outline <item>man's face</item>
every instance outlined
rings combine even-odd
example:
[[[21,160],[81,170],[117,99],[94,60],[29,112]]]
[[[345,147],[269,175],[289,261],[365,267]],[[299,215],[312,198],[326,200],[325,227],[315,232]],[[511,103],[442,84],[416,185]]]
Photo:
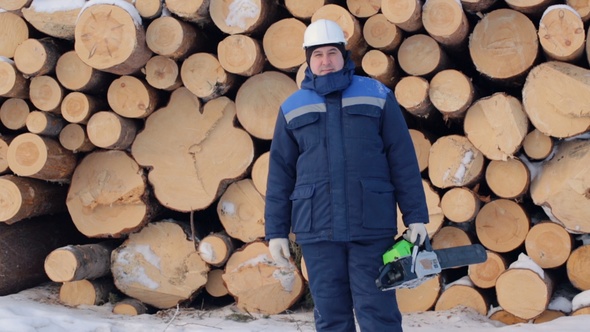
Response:
[[[309,62],[309,66],[312,73],[318,76],[322,76],[327,74],[333,72],[337,71],[343,68],[344,64],[344,60],[343,56],[339,50],[334,46],[325,46],[316,48],[312,53]]]

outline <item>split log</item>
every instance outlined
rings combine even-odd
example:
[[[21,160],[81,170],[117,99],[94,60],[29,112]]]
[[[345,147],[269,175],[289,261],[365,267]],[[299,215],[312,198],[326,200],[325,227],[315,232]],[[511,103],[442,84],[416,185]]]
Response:
[[[268,140],[272,139],[276,122],[276,118],[281,104],[293,93],[297,90],[297,86],[293,79],[285,74],[275,71],[267,71],[248,78],[239,88],[235,100],[237,116],[240,123],[248,133],[257,138]],[[273,91],[272,96],[267,91]]]
[[[469,23],[460,1],[452,0],[426,0],[422,8],[422,21],[424,28],[432,38],[442,45],[450,49],[460,50],[466,46],[467,41],[467,37],[470,31]]]
[[[26,128],[26,120],[29,114],[33,109],[25,99],[19,98],[9,98],[3,102],[0,108],[0,120],[5,127],[12,130],[20,130]]]
[[[120,301],[114,304],[112,311],[115,314],[131,316],[136,316],[144,314],[149,314],[152,310],[144,303],[136,299],[127,297]],[[157,1],[160,2],[160,0]]]
[[[266,196],[267,184],[270,156],[270,152],[267,151],[256,158],[253,164],[251,172],[251,178],[254,186],[257,190],[262,196]]]
[[[414,129],[409,129],[410,134],[414,147],[419,166],[420,172],[422,172],[428,168],[428,162],[429,152],[432,145],[432,140],[429,136],[429,134],[426,134],[422,131]]]
[[[499,92],[487,97],[482,98],[476,101],[467,111],[463,124],[465,134],[477,149],[486,157],[491,160],[506,160],[513,157],[520,149],[529,127],[529,121],[521,103],[518,99],[503,92]]]
[[[581,59],[584,53],[585,45],[585,32],[584,23],[579,15],[572,7],[565,5],[550,5],[544,12],[539,23],[538,34],[541,47],[546,57],[549,59],[573,63]]]
[[[301,19],[305,21],[311,19],[312,15],[320,8],[325,5],[337,2],[334,0],[285,0],[284,3],[285,7],[293,17]]]
[[[423,77],[415,76],[403,76],[396,85],[394,91],[396,98],[401,106],[412,115],[419,118],[427,119],[431,118],[433,113],[437,112],[436,108],[433,105],[429,98],[429,81]]]
[[[88,2],[82,9],[78,17],[75,27],[75,41],[74,48],[81,60],[93,68],[118,75],[128,75],[136,72],[146,64],[152,54],[145,41],[145,30],[141,23],[136,21],[134,13],[139,17],[134,5],[120,1],[115,5],[98,2]]]
[[[69,245],[58,248],[48,254],[44,262],[44,269],[48,277],[55,282],[67,282],[85,280],[92,280],[111,275],[110,265],[111,267],[111,252],[118,245],[113,241],[104,241],[95,244]]]
[[[534,127],[546,135],[561,138],[572,137],[587,132],[590,127],[590,105],[587,97],[590,92],[590,70],[567,63],[554,61],[541,63],[529,72],[522,90],[522,98],[524,109]]]
[[[477,194],[472,190],[466,187],[454,187],[444,193],[441,199],[441,210],[446,218],[453,222],[460,223],[466,223],[474,220],[480,209],[481,205],[481,201]]]
[[[63,128],[59,134],[59,141],[62,146],[67,149],[75,153],[80,152],[89,152],[95,149],[96,147],[89,139],[86,133],[85,126],[75,123],[70,123]]]
[[[355,16],[361,18],[367,18],[372,16],[378,13],[380,9],[381,0],[347,0],[346,5],[349,11]]]
[[[314,22],[319,19],[327,19],[336,22],[342,29],[347,42],[346,47],[351,53],[351,58],[358,68],[361,63],[363,55],[368,51],[368,45],[363,37],[361,24],[359,20],[343,7],[336,4],[327,4],[318,9],[312,16],[311,22]]]
[[[68,93],[62,100],[60,108],[62,117],[69,122],[72,123],[86,124],[92,115],[99,111],[107,109],[107,103],[101,98],[82,92],[73,91]]]
[[[87,136],[93,145],[106,149],[111,149],[124,150],[129,148],[133,143],[137,133],[139,125],[132,119],[124,117],[112,111],[100,111],[91,115],[86,126]]]
[[[528,323],[529,320],[520,318],[505,310],[501,309],[500,310],[496,310],[491,314],[489,315],[489,319],[493,320],[498,321],[506,325],[511,325],[523,323]]]
[[[211,18],[209,11],[209,6],[213,6],[214,1],[208,0],[196,0],[192,1],[178,0],[164,0],[167,9],[171,12],[184,20],[195,23],[200,24],[204,24],[209,22]]]
[[[124,75],[114,80],[109,86],[107,94],[107,98],[109,105],[114,112],[126,118],[144,118],[148,116],[155,110],[158,105],[159,99],[157,90],[141,79],[128,75]]]
[[[477,236],[480,241],[487,249],[501,253],[506,253],[516,249],[523,245],[530,228],[530,220],[528,215],[523,206],[511,200],[505,199],[495,199],[483,206],[475,219],[475,224]]]
[[[399,80],[399,76],[397,66],[394,57],[379,50],[370,50],[362,57],[361,66],[364,72],[369,76],[379,81],[391,89],[394,89],[396,84]]]
[[[83,158],[74,171],[66,200],[67,208],[77,228],[86,236],[92,238],[110,237],[118,238],[141,229],[146,224],[152,220],[159,210],[157,205],[149,199],[146,180],[142,170],[132,158],[124,151],[112,150],[91,152]]]
[[[427,311],[433,308],[437,301],[442,289],[442,280],[440,274],[427,280],[418,286],[413,288],[404,288],[396,290],[396,297],[399,309],[402,314],[406,314]]]
[[[0,96],[12,98],[28,98],[29,94],[29,82],[19,71],[13,61],[7,58],[0,58]]]
[[[228,72],[249,77],[261,73],[264,67],[266,60],[260,41],[249,36],[238,34],[227,36],[217,44],[217,49],[218,59],[222,67]]]
[[[42,1],[32,1],[30,6],[26,8],[22,8],[21,12],[23,16],[34,28],[47,35],[60,39],[73,40],[76,21],[82,7],[79,1],[74,1],[63,3],[60,7],[55,8],[43,6]]]
[[[13,224],[22,220],[34,217],[65,212],[65,207],[64,202],[67,192],[67,188],[63,186],[31,178],[14,176],[15,175],[4,175],[0,177],[0,221],[4,224]]]
[[[177,211],[190,211],[204,209],[221,196],[226,187],[235,179],[243,177],[254,159],[254,147],[251,137],[243,130],[235,127],[233,122],[236,115],[236,106],[229,98],[223,97],[209,101],[202,109],[199,99],[186,88],[182,87],[174,91],[167,106],[156,111],[147,118],[144,130],[138,134],[132,145],[131,153],[140,165],[150,167],[149,179],[154,189],[155,196],[162,205]],[[169,135],[172,131],[176,135]]]
[[[448,135],[441,137],[434,142],[431,148],[429,156],[429,161],[428,176],[433,185],[439,188],[445,188],[467,186],[474,184],[480,180],[483,174],[484,166],[484,156],[465,136],[457,135]]]
[[[76,230],[66,213],[52,216],[39,216],[11,225],[0,223],[0,241],[8,250],[1,251],[0,278],[0,296],[12,294],[38,285],[49,280],[43,268],[45,257],[54,249],[70,243],[79,243],[84,239]]]
[[[25,133],[17,136],[12,140],[8,150],[8,155],[7,157],[10,169],[17,175],[29,177],[43,180],[63,182],[69,180],[76,166],[77,161],[75,155],[70,151],[62,147],[56,139],[41,136],[31,133]]]
[[[368,18],[363,26],[363,37],[369,46],[387,53],[391,53],[397,51],[403,39],[403,31],[396,25],[388,20],[386,16],[381,13],[372,15]]]
[[[26,122],[26,126],[28,131],[35,134],[46,136],[52,136],[54,137],[59,135],[66,122],[63,118],[57,115],[51,113],[38,111],[33,111],[28,114]]]
[[[165,56],[173,60],[185,59],[188,55],[200,49],[204,46],[204,35],[194,26],[172,16],[162,16],[153,20],[148,26],[146,30],[146,42],[148,47],[156,54]]]
[[[435,311],[442,311],[451,309],[458,306],[465,306],[463,307],[471,308],[483,316],[487,315],[489,305],[489,301],[482,292],[471,284],[471,283],[466,276],[446,286],[437,301],[434,308]]]
[[[87,65],[84,61],[82,61],[76,51],[72,50],[62,54],[57,61],[55,69],[56,78],[62,86],[69,90],[76,91],[94,93],[102,91],[111,82],[110,74]]]
[[[122,245],[113,250],[111,257],[111,269],[116,287],[127,296],[134,298],[160,309],[171,308],[182,302],[191,300],[206,283],[209,267],[201,258],[195,249],[193,241],[190,237],[190,227],[186,224],[172,220],[163,220],[156,222],[152,222],[138,232],[129,235]]]
[[[209,264],[216,267],[223,266],[227,261],[235,249],[234,240],[224,232],[216,232],[218,233],[213,233],[206,236],[199,241],[198,248],[199,254],[204,261]]]
[[[164,8],[164,1],[160,0],[134,0],[134,5],[141,17],[147,19],[154,19],[161,16]]]
[[[526,255],[521,254],[516,262],[512,263],[509,268],[498,277],[496,285],[496,294],[499,305],[505,310],[518,317],[526,320],[535,318],[540,315],[546,310],[553,291],[553,282],[549,276],[538,266],[531,261]]]
[[[303,43],[303,35],[307,25],[295,18],[286,18],[271,24],[265,32],[262,41],[264,53],[269,63],[276,68],[285,72],[295,72],[305,60],[305,52],[302,47]]]
[[[8,147],[10,143],[13,138],[13,136],[4,136],[0,135],[0,174],[4,174],[9,172],[10,170],[8,164],[7,157],[8,151]]]
[[[172,59],[165,56],[158,55],[153,57],[146,63],[145,70],[145,78],[147,83],[154,88],[167,91],[172,91],[182,86],[182,81],[180,78],[180,70],[177,62]]]
[[[30,81],[29,92],[29,97],[32,104],[39,110],[59,114],[60,110],[60,106],[65,94],[65,90],[54,77],[45,75],[33,77]]]
[[[89,280],[81,280],[65,282],[60,286],[59,298],[60,302],[68,306],[78,306],[82,305],[97,306],[109,302],[110,293],[114,288],[113,281],[108,278],[101,278],[103,279]]]
[[[590,259],[590,245],[582,245],[572,251],[572,252],[566,263],[567,273],[568,278],[573,286],[580,290],[585,291],[590,290],[590,265],[587,263]]]
[[[264,207],[265,205],[264,198],[256,189],[251,179],[246,178],[233,183],[228,187],[219,200],[217,207],[217,213],[224,228],[229,235],[246,243],[252,242],[260,238],[264,237]]]
[[[564,265],[567,261],[574,247],[573,236],[565,230],[563,226],[549,221],[543,221],[534,225],[529,231],[525,240],[525,246],[527,254],[536,264],[545,269],[556,268]]]
[[[266,244],[262,242],[253,242],[245,246],[231,256],[226,265],[225,272],[222,276],[230,294],[234,297],[238,308],[244,312],[266,314],[270,315],[281,313],[289,308],[300,299],[304,292],[304,284],[300,272],[292,261],[288,267],[278,267],[270,257],[270,253]]]
[[[521,80],[533,65],[537,57],[539,45],[536,28],[531,20],[525,15],[513,9],[501,8],[487,13],[475,26],[469,38],[469,52],[474,65],[479,72],[489,79],[507,85],[521,85]]]
[[[223,32],[230,35],[236,34],[255,35],[264,31],[275,18],[278,2],[271,0],[258,0],[251,2],[237,2],[231,1],[211,0],[208,9],[211,18],[216,27]],[[176,0],[173,2],[186,2],[182,0]],[[171,0],[166,0],[167,3]]]
[[[500,160],[491,160],[485,170],[485,179],[488,186],[496,196],[509,199],[518,199],[525,195],[529,191],[530,179],[530,172],[524,162],[518,159],[515,158],[504,161]]]
[[[555,146],[554,141],[552,137],[542,133],[542,132],[535,128],[526,135],[522,143],[523,152],[527,155],[526,156],[533,160],[542,160],[548,158],[551,154]]]
[[[418,76],[429,78],[441,70],[447,69],[450,65],[450,61],[448,56],[440,44],[431,37],[425,34],[417,33],[404,39],[400,45],[398,52],[398,61],[401,69],[409,75]]]
[[[5,11],[7,12],[0,12],[0,56],[8,58],[13,58],[17,47],[30,37],[30,31],[27,22],[20,16],[15,13]],[[0,7],[7,9],[4,4]]]
[[[183,61],[180,71],[181,80],[186,88],[198,97],[206,101],[222,96],[232,88],[237,82],[235,75],[224,70],[217,59],[216,55],[202,52],[191,55]]]
[[[26,77],[33,77],[42,75],[46,75],[54,73],[57,60],[62,52],[54,39],[47,37],[39,39],[29,38],[17,46],[14,55],[14,61],[17,68]]]
[[[539,324],[548,322],[567,315],[563,312],[558,310],[550,310],[548,309],[532,320],[533,325],[534,324]]]
[[[422,9],[424,2],[420,0],[381,0],[381,11],[389,21],[393,23],[401,29],[411,33],[419,31],[423,28],[422,17]]]
[[[476,286],[483,289],[489,289],[495,287],[498,277],[509,267],[504,257],[497,253],[486,249],[487,257],[486,261],[482,263],[469,265],[468,270],[468,276],[472,283]]]
[[[590,233],[590,204],[588,204],[590,181],[590,174],[587,166],[590,161],[590,140],[572,140],[560,143],[554,156],[542,165],[536,177],[532,180],[530,188],[530,195],[534,203],[543,208],[553,221],[561,223],[569,232],[580,233]]]
[[[224,269],[213,269],[209,271],[205,288],[208,294],[214,297],[221,297],[225,296],[229,294],[228,290],[224,283],[223,278]]]
[[[453,69],[447,69],[436,73],[430,81],[429,90],[429,98],[435,108],[443,114],[445,120],[452,119],[462,119],[475,98],[475,93],[473,84],[470,78],[460,71]],[[449,1],[456,2],[454,0]]]
[[[473,244],[475,242],[471,239],[471,235],[466,231],[458,227],[452,226],[444,226],[437,232],[433,235],[432,240],[432,245],[433,249],[440,249],[456,247],[460,246],[464,246]]]

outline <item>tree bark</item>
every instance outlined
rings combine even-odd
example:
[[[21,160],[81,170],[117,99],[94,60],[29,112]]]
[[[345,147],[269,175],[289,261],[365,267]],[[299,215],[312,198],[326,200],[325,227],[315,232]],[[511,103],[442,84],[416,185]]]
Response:
[[[240,123],[248,133],[257,138],[265,140],[272,140],[277,115],[281,104],[293,93],[297,90],[297,85],[290,77],[283,73],[275,71],[266,71],[249,78],[239,87],[235,100],[237,113],[237,117]],[[274,91],[270,95],[268,91]]]
[[[501,253],[506,253],[516,249],[523,245],[530,227],[530,220],[523,206],[511,200],[505,199],[494,199],[482,207],[475,220],[475,224],[477,236],[480,241],[487,249]]]
[[[513,157],[519,150],[525,137],[528,132],[529,125],[529,121],[521,103],[518,99],[505,93],[500,92],[488,97],[481,98],[471,105],[467,111],[464,121],[464,128],[465,134],[478,150],[482,152],[484,156],[491,160],[506,160]]]
[[[75,155],[70,151],[62,147],[56,139],[41,136],[31,133],[24,133],[15,137],[10,144],[7,157],[10,169],[17,175],[29,177],[44,180],[62,182],[69,181],[76,166],[77,161]]]
[[[56,63],[61,53],[60,47],[57,44],[54,39],[47,37],[39,39],[29,38],[17,46],[14,53],[14,62],[19,71],[28,78],[37,76],[53,74],[55,70]]]
[[[90,66],[99,70],[119,75],[128,75],[136,72],[146,64],[152,54],[146,44],[144,27],[139,22],[135,22],[130,11],[116,5],[106,4],[98,2],[83,7],[77,20],[75,28],[75,50],[81,60]],[[131,4],[129,10],[136,10]]]
[[[107,97],[109,105],[114,112],[126,118],[144,118],[148,116],[158,107],[159,97],[156,89],[151,86],[142,79],[137,78],[133,76],[125,75],[114,80],[108,88]]]
[[[121,237],[139,230],[146,224],[152,220],[159,210],[159,206],[151,200],[144,173],[135,162],[126,152],[115,150],[105,150],[90,153],[79,163],[73,175],[66,200],[68,210],[77,228],[85,235],[90,238]]]
[[[14,137],[12,136],[4,136],[0,135],[0,175],[3,174],[8,173],[10,170],[8,164],[7,157],[8,151],[8,147],[10,143]]]
[[[281,313],[289,308],[303,295],[304,287],[303,279],[299,271],[292,261],[288,267],[279,267],[271,260],[267,245],[261,242],[253,242],[246,245],[231,256],[226,265],[225,272],[222,277],[230,293],[235,299],[238,308],[246,312],[272,315]]]
[[[46,256],[44,263],[44,269],[48,277],[55,282],[67,282],[85,280],[83,279],[92,280],[111,275],[110,265],[111,267],[111,252],[118,245],[113,241],[105,241],[94,244],[69,245],[55,249]]]
[[[199,99],[186,88],[179,88],[173,92],[168,105],[158,110],[148,117],[143,131],[137,135],[130,152],[140,165],[150,167],[149,179],[154,189],[155,196],[162,205],[174,210],[187,212],[206,208],[221,195],[227,186],[236,179],[244,177],[254,158],[254,148],[252,140],[244,130],[235,127],[233,123],[236,113],[235,104],[225,96],[208,102],[202,109]],[[169,135],[172,131],[176,135]],[[174,164],[168,161],[175,160]]]
[[[195,249],[193,241],[190,237],[190,228],[185,224],[171,220],[162,220],[157,222],[153,222],[138,232],[129,235],[128,239],[111,253],[111,268],[115,284],[119,290],[128,296],[160,309],[171,308],[182,302],[192,299],[206,283],[209,270],[208,264],[203,261]]]
[[[81,280],[65,282],[60,286],[59,298],[60,302],[68,306],[76,307],[81,305],[96,306],[101,305],[108,302],[111,290],[114,288],[113,281],[109,278],[101,278],[103,279],[91,280]]]
[[[485,177],[487,185],[497,197],[510,199],[520,199],[529,191],[530,179],[530,172],[526,165],[519,159],[514,158],[505,161],[499,160],[492,160],[486,168]]]
[[[264,198],[256,189],[251,179],[244,179],[232,183],[221,197],[217,206],[217,213],[224,228],[229,235],[246,243],[252,242],[260,238],[264,237]]]
[[[484,164],[484,157],[480,151],[464,136],[458,135],[449,135],[441,137],[434,142],[431,148],[429,156],[429,166],[428,171],[429,177],[433,185],[439,188],[445,188],[467,186],[472,185],[479,181],[483,174]]]
[[[20,72],[12,60],[6,60],[4,61],[0,60],[0,96],[12,98],[29,98],[29,85],[30,81],[25,78]]]
[[[57,115],[47,112],[37,111],[33,111],[28,114],[27,118],[26,123],[27,130],[31,133],[46,136],[54,137],[58,136],[62,129],[65,125],[66,121],[61,117]]]

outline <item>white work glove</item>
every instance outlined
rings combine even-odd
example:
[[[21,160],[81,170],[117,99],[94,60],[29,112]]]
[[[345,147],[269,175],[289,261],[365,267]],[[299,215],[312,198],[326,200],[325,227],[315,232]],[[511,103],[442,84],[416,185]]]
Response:
[[[418,245],[422,245],[423,244],[425,240],[427,235],[427,231],[425,225],[422,223],[413,223],[408,226],[408,230],[404,233],[403,238],[412,243],[416,243],[419,235],[419,241]]]
[[[276,264],[280,266],[288,266],[289,264],[290,251],[289,250],[289,238],[274,238],[269,240],[269,249],[272,257]]]

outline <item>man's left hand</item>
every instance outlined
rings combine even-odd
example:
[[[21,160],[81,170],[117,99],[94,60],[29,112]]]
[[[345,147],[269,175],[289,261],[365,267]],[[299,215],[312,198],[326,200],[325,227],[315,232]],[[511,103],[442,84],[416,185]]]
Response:
[[[408,228],[407,232],[403,235],[406,240],[412,243],[416,243],[417,239],[419,241],[418,245],[422,245],[428,235],[425,225],[422,223],[413,223],[408,226]]]

